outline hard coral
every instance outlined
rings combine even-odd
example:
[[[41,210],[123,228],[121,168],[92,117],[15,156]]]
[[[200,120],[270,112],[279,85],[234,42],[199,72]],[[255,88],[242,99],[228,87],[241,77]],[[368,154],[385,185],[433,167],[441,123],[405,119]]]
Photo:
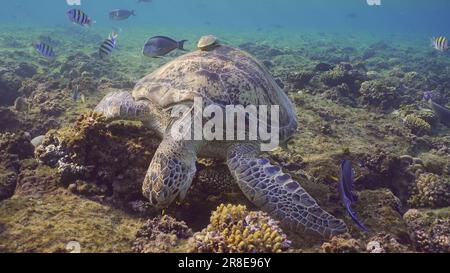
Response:
[[[428,122],[414,114],[410,114],[405,117],[404,122],[407,127],[410,128],[413,133],[419,135],[429,134],[431,131],[431,126]]]
[[[367,76],[359,70],[353,68],[352,65],[345,63],[341,63],[336,66],[331,70],[327,71],[321,75],[321,80],[326,86],[332,87],[340,85],[344,83],[352,87],[355,86],[359,86],[359,83],[367,79]]]
[[[160,140],[146,128],[139,124],[131,123],[107,123],[104,116],[91,112],[80,116],[76,121],[73,126],[49,131],[46,135],[42,144],[35,150],[36,157],[43,163],[52,167],[57,167],[61,176],[61,183],[66,186],[75,183],[71,189],[80,194],[87,193],[90,197],[95,191],[90,190],[86,191],[84,187],[78,187],[75,182],[79,180],[97,185],[101,190],[101,196],[110,197],[121,205],[143,198],[141,192],[142,183],[149,163]]]
[[[392,108],[397,106],[399,102],[398,100],[398,96],[396,87],[389,84],[383,81],[379,80],[369,80],[371,81],[366,81],[361,84],[360,92],[361,94],[360,101],[364,104],[375,107],[379,107],[384,110]]]
[[[418,251],[429,252],[447,253],[450,252],[450,217],[449,217],[448,208],[443,211],[421,211],[416,209],[412,209],[406,212],[403,219],[405,220],[415,245]]]
[[[287,80],[290,84],[291,83],[293,88],[296,89],[301,89],[305,87],[313,77],[314,75],[314,73],[313,72],[305,71],[298,71],[300,72],[293,73],[288,75]]]
[[[414,187],[412,195],[408,201],[410,205],[417,207],[430,207],[435,208],[446,207],[450,205],[450,178],[446,177],[442,177],[435,174],[429,173],[423,173],[417,178],[415,187]]]
[[[355,253],[362,252],[362,248],[360,244],[357,240],[352,238],[349,234],[342,234],[344,235],[334,236],[329,242],[325,242],[321,247],[322,251],[326,253]]]
[[[403,253],[412,251],[407,247],[408,246],[403,245],[398,242],[397,238],[391,234],[383,233],[379,233],[374,236],[373,236],[369,239],[366,247],[366,251],[372,253]]]
[[[178,221],[172,217],[167,215],[148,220],[145,223],[136,234],[136,239],[133,245],[133,251],[141,253],[169,252],[173,248],[179,243],[179,240],[186,239],[192,236],[192,230],[182,221]]]
[[[231,204],[227,205],[221,204],[211,215],[210,223],[206,229],[201,232],[194,235],[194,252],[218,252],[245,253],[249,252],[253,253],[280,252],[287,250],[290,246],[290,242],[278,225],[278,222],[270,218],[266,213],[258,211],[249,212],[245,206],[240,205],[236,206]]]

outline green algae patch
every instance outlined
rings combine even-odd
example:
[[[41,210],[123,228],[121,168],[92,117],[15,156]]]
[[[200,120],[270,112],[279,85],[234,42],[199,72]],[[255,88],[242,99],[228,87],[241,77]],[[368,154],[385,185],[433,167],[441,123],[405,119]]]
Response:
[[[64,192],[57,195],[46,195],[39,199],[35,199],[20,197],[14,197],[0,203],[0,252],[67,252],[66,247],[69,242],[74,241],[79,243],[81,252],[130,252],[135,235],[141,224],[137,218],[133,218],[120,211],[98,203]]]

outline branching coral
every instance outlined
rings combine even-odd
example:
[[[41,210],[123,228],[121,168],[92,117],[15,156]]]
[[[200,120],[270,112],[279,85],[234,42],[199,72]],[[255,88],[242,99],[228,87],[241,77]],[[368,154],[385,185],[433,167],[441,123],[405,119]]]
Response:
[[[206,229],[201,232],[194,235],[194,252],[218,252],[245,253],[249,252],[253,253],[280,252],[287,250],[290,246],[290,242],[278,225],[278,222],[270,218],[266,213],[258,211],[248,211],[246,207],[241,205],[236,206],[231,204],[227,205],[221,204],[211,215],[210,223]]]
[[[442,177],[435,174],[429,173],[423,173],[417,178],[415,187],[414,187],[412,195],[408,201],[410,205],[417,207],[430,207],[434,208],[445,207],[450,205],[450,178],[446,177]]]

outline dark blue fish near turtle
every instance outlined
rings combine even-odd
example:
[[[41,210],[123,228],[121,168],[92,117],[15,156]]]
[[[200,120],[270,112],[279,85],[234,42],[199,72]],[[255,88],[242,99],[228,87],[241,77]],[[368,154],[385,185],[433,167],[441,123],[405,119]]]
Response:
[[[68,15],[69,20],[75,24],[76,24],[83,26],[88,26],[88,27],[95,23],[86,13],[79,9],[72,9],[66,12],[67,17]]]
[[[104,59],[108,57],[112,52],[115,47],[116,47],[117,43],[117,39],[118,35],[114,32],[109,35],[109,36],[101,45],[99,49],[99,54],[100,58]]]
[[[131,16],[136,16],[135,12],[136,11],[132,10],[117,9],[110,12],[109,15],[110,20],[115,20],[119,21],[128,19]]]
[[[33,48],[43,56],[50,59],[56,57],[56,55],[54,52],[52,47],[47,44],[42,42],[37,42],[39,43],[34,43],[32,44]]]
[[[362,230],[366,232],[369,230],[365,227],[362,223],[357,216],[355,211],[350,206],[357,201],[357,196],[354,195],[352,191],[353,189],[353,170],[351,162],[347,160],[343,160],[341,164],[341,170],[339,182],[339,189],[342,201],[349,215],[358,227]]]
[[[155,58],[167,55],[167,54],[176,49],[180,49],[181,50],[186,51],[184,48],[184,43],[188,40],[183,40],[178,42],[168,37],[162,36],[157,36],[150,38],[145,44],[143,50],[143,54],[146,56]]]

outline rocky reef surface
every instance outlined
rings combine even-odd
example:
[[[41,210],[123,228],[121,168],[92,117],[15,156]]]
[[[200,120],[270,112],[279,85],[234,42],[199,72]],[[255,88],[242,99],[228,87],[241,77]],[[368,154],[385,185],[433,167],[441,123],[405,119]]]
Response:
[[[310,39],[301,39],[284,46],[273,46],[274,41],[250,42],[231,36],[227,41],[253,54],[269,68],[295,105],[301,127],[284,149],[278,149],[265,156],[294,177],[326,210],[347,222],[349,233],[331,238],[323,238],[315,234],[289,231],[250,203],[240,191],[224,163],[201,158],[197,164],[197,173],[185,200],[175,203],[163,212],[153,209],[141,193],[142,181],[160,139],[140,123],[119,121],[108,124],[103,117],[90,111],[105,93],[114,90],[131,90],[135,81],[165,62],[138,62],[139,57],[128,54],[130,48],[120,49],[111,60],[100,60],[82,46],[86,42],[99,40],[98,34],[86,34],[78,41],[69,41],[80,50],[69,49],[52,62],[38,57],[27,49],[26,36],[4,33],[0,41],[0,199],[0,252],[71,252],[70,243],[77,242],[82,252],[362,252],[370,253],[395,252],[450,252],[450,129],[444,125],[422,99],[423,92],[432,90],[439,94],[436,101],[443,105],[450,103],[450,60],[430,49],[377,41],[366,42],[350,48],[351,40],[335,44],[332,36],[324,41],[311,34]],[[341,204],[338,188],[339,164],[342,159],[352,160],[355,171],[355,192],[359,200],[353,208],[369,231],[365,233],[356,227]],[[55,42],[68,30],[34,34],[42,39],[53,39],[54,46],[64,47],[68,42]],[[86,99],[73,101],[72,92],[77,87]]]

